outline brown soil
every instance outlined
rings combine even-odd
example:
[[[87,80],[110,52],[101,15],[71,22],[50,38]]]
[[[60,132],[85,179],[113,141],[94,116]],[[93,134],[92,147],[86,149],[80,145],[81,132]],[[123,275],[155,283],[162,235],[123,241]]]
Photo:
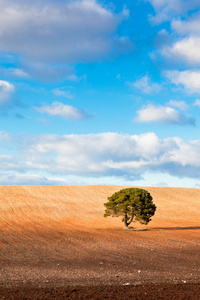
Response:
[[[0,299],[14,299],[12,300],[21,299],[54,299],[58,300],[63,299],[89,299],[93,300],[110,299],[118,299],[123,300],[129,299],[136,300],[144,300],[153,299],[157,300],[161,299],[180,300],[199,300],[200,292],[200,284],[178,284],[174,285],[166,284],[158,284],[156,285],[150,285],[128,286],[104,286],[76,287],[54,288],[35,288],[31,287],[21,288],[0,288]]]
[[[120,218],[103,218],[104,208],[103,203],[107,201],[107,197],[124,187],[114,186],[63,186],[59,187],[35,186],[0,186],[0,299],[70,299],[195,299],[200,299],[200,189],[165,188],[151,187],[146,188],[152,195],[157,208],[156,214],[147,227],[132,223],[138,229],[146,229],[148,230],[126,231],[121,230],[123,225]]]

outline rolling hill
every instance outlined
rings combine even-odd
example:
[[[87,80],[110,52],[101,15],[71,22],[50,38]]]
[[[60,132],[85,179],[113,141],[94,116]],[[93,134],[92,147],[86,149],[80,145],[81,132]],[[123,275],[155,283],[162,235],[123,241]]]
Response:
[[[145,231],[126,232],[122,230],[123,225],[121,218],[103,217],[104,211],[103,203],[115,192],[126,187],[118,186],[0,186],[0,262],[2,267],[0,271],[0,284],[9,285],[17,285],[38,284],[43,285],[90,284],[122,284],[126,282],[140,283],[145,282],[164,282],[173,281],[178,282],[184,280],[195,282],[200,282],[200,189],[149,187],[145,188],[150,192],[157,207],[157,211],[151,222],[146,226],[135,223],[136,228],[149,229]]]

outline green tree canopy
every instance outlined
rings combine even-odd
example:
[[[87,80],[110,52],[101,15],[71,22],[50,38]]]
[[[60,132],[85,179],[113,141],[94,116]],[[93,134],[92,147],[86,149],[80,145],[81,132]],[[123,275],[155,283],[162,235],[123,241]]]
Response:
[[[123,216],[122,222],[123,221],[126,228],[130,225],[132,221],[138,221],[142,224],[148,224],[151,219],[151,217],[155,214],[156,208],[155,204],[153,204],[152,197],[149,192],[143,189],[135,188],[127,188],[115,193],[110,197],[108,197],[108,202],[103,204],[106,208],[105,212],[104,217],[111,216]]]

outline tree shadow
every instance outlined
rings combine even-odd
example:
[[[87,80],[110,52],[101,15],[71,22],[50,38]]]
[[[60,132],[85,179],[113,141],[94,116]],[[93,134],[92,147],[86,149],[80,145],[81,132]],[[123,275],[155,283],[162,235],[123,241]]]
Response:
[[[171,231],[180,230],[200,230],[200,227],[196,226],[197,227],[155,227],[150,230],[167,230]]]

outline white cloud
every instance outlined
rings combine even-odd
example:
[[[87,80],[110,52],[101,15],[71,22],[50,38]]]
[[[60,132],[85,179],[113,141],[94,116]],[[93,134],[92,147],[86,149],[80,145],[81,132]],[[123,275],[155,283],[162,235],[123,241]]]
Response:
[[[40,79],[47,82],[52,82],[50,81],[56,82],[60,81],[62,79],[66,79],[72,81],[77,81],[78,77],[74,74],[75,71],[73,67],[65,65],[59,64],[54,64],[39,62],[32,62],[28,61],[24,62],[24,60],[22,64],[25,71],[28,75],[30,77]]]
[[[154,42],[156,47],[164,47],[165,45],[169,45],[171,41],[171,38],[169,32],[164,29],[163,29],[159,31],[156,37]],[[151,55],[152,57],[152,52]]]
[[[175,137],[159,139],[157,135],[153,133],[147,133],[139,135],[126,135],[114,133],[102,133],[98,134],[76,135],[50,135],[15,137],[12,144],[17,142],[15,155],[3,155],[2,151],[8,152],[9,149],[1,147],[0,163],[1,165],[0,184],[68,184],[78,182],[96,183],[101,182],[106,182],[107,177],[110,183],[114,184],[120,180],[130,182],[134,185],[135,180],[140,180],[146,174],[169,174],[179,178],[200,178],[200,140],[192,140],[188,141]]]
[[[72,99],[74,96],[69,92],[71,91],[66,91],[65,89],[65,91],[58,89],[54,89],[53,92],[55,96],[63,97],[68,99]]]
[[[31,174],[13,173],[8,173],[4,172],[6,173],[0,173],[0,184],[3,185],[63,185],[68,184],[68,181],[61,178],[44,176],[36,174]]]
[[[195,70],[179,71],[175,70],[177,71],[168,71],[164,72],[164,74],[171,82],[172,83],[178,86],[184,87],[189,93],[200,93],[200,70]]]
[[[189,20],[173,19],[171,23],[171,27],[173,31],[174,31],[180,35],[184,35],[188,34],[190,35],[194,35],[198,36],[200,33],[200,15],[195,16],[193,15]]]
[[[150,122],[156,122],[166,124],[175,124],[184,125],[188,124],[191,125],[195,125],[195,119],[188,117],[185,116],[178,111],[171,107],[167,106],[158,106],[150,105],[138,111],[137,112],[137,116],[134,121],[147,123]]]
[[[14,0],[0,0],[0,51],[18,54],[23,56],[31,60],[51,62],[64,62],[68,63],[77,62],[93,61],[103,57],[111,52],[115,42],[114,39],[117,28],[124,18],[128,18],[128,10],[125,9],[117,15],[105,8],[95,0],[56,1],[46,0],[37,1],[22,0],[18,1]]]
[[[8,104],[13,101],[13,96],[15,92],[15,86],[7,81],[1,80],[0,81],[0,105],[4,105]]]
[[[169,57],[175,58],[182,61],[193,65],[200,64],[200,50],[199,52],[200,44],[200,37],[196,37],[190,36],[191,37],[187,37],[175,43],[170,47],[166,47],[161,50],[161,52],[164,56]]]
[[[54,102],[52,105],[48,106],[36,107],[36,110],[40,112],[41,113],[46,113],[52,116],[55,116],[62,117],[68,120],[79,119],[85,119],[89,117],[87,113],[83,110],[81,110],[69,105],[66,105],[60,102]]]
[[[114,133],[101,133],[99,134],[75,135],[66,135],[62,136],[54,135],[45,135],[27,138],[21,144],[20,157],[18,157],[16,167],[13,163],[13,168],[23,169],[30,173],[39,174],[46,172],[49,177],[56,176],[60,178],[65,178],[65,176],[96,177],[114,176],[120,178],[139,178],[146,172],[164,172],[173,176],[194,178],[200,176],[200,154],[199,150],[200,144],[200,140],[189,141],[185,141],[179,138],[170,138],[160,139],[153,133],[147,133],[139,135],[125,135]]]
[[[87,176],[95,175],[96,176],[121,176],[130,173],[140,167],[142,168],[151,157],[158,154],[159,140],[155,134],[151,133],[138,136],[121,135],[114,133],[102,133],[100,134],[76,135],[61,136],[51,135],[38,137],[32,143],[27,145],[26,150],[26,155],[31,158],[26,161],[26,168],[37,169],[54,173]]]
[[[187,166],[195,165],[195,162],[199,167],[200,163],[200,157],[198,153],[197,154],[197,150],[199,146],[199,141],[193,141],[187,142],[179,138],[176,138],[176,142],[179,149],[178,151],[171,151],[171,159],[172,163],[173,161],[183,166]],[[188,154],[189,152],[189,156]]]
[[[181,8],[180,5],[180,0],[172,0],[174,1],[168,0],[148,0],[154,8],[156,13],[155,16],[150,15],[150,19],[152,23],[157,24],[164,22],[169,20],[170,16],[172,16],[177,13],[176,12],[180,13]]]
[[[199,0],[147,0],[153,6],[155,11],[155,16],[151,15],[149,16],[150,20],[153,24],[158,24],[163,22],[170,21],[173,17],[183,15],[183,16],[187,15],[187,12],[194,10],[200,7],[200,5]]]
[[[172,106],[181,110],[187,110],[188,108],[188,106],[186,102],[184,101],[170,100],[167,104],[167,105]]]
[[[0,73],[4,75],[4,76],[8,76],[14,78],[29,78],[29,74],[22,69],[16,68],[0,68]]]
[[[3,131],[0,131],[0,141],[10,141],[10,136],[7,132]]]
[[[116,47],[117,52],[124,53],[128,53],[132,51],[135,47],[135,44],[130,39],[128,36],[116,36],[113,40],[113,45],[115,49]]]
[[[200,99],[196,99],[193,105],[196,106],[200,107]]]
[[[130,85],[135,87],[141,90],[143,93],[148,94],[155,93],[153,92],[157,93],[161,90],[161,86],[159,84],[153,83],[152,84],[151,80],[148,75],[146,75],[132,83],[130,83]]]

